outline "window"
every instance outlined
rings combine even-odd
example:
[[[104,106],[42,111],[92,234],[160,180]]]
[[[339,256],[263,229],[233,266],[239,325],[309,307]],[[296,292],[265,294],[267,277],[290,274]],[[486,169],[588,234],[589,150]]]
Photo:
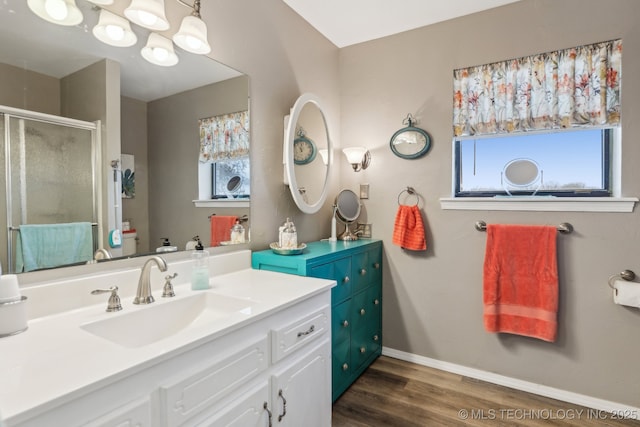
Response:
[[[504,195],[540,195],[568,197],[575,196],[586,197],[591,196],[602,197],[611,195],[611,182],[610,178],[612,145],[615,132],[611,129],[590,129],[553,132],[527,133],[510,134],[477,138],[471,137],[459,138],[455,140],[455,166],[454,173],[455,197],[490,197]]]

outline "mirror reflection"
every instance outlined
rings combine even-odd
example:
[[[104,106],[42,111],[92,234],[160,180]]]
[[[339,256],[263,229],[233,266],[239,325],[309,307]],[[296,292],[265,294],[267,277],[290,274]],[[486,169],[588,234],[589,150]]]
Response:
[[[331,164],[331,143],[328,131],[328,125],[319,100],[313,94],[304,94],[295,103],[289,121],[285,145],[286,169],[292,195],[298,207],[305,213],[315,213],[321,208],[327,196],[328,181]]]
[[[32,131],[26,120],[23,134],[37,133],[40,141],[23,145],[27,171],[13,164],[21,158],[20,142],[7,160],[0,148],[2,175],[11,170],[12,184],[2,191],[6,197],[0,197],[0,221],[12,227],[35,224],[88,223],[92,226],[91,256],[96,248],[106,249],[114,260],[124,255],[154,254],[166,236],[178,250],[184,250],[197,235],[207,247],[213,234],[212,215],[249,219],[248,178],[248,151],[243,162],[244,172],[229,175],[223,184],[227,194],[234,198],[243,195],[243,203],[224,204],[213,200],[214,161],[203,165],[199,160],[201,142],[199,120],[248,110],[248,77],[207,57],[175,49],[180,62],[174,67],[160,67],[146,62],[139,53],[149,37],[147,30],[131,25],[139,40],[135,46],[120,48],[106,45],[95,38],[90,30],[98,21],[99,10],[86,0],[76,0],[85,17],[81,25],[67,27],[51,24],[34,15],[23,0],[4,0],[0,6],[0,105],[22,110],[93,123],[100,119],[98,131],[102,144],[95,154],[96,168],[92,171],[90,158],[78,159],[82,152],[92,151],[90,143],[79,148],[58,138],[51,129]],[[16,257],[16,240],[10,238],[6,232],[0,235],[0,260],[4,272],[15,266],[15,260],[9,261],[9,250]],[[78,187],[84,181],[96,182],[96,191]],[[44,154],[46,145],[57,154],[33,157],[31,152]],[[114,11],[123,10],[125,1],[115,0]],[[20,136],[21,123],[15,123],[11,132]],[[207,209],[195,207],[204,199]],[[242,225],[248,230],[250,223],[243,220]],[[200,189],[208,187],[203,198]],[[65,265],[76,259],[59,262]],[[64,213],[64,208],[73,212],[69,215]]]

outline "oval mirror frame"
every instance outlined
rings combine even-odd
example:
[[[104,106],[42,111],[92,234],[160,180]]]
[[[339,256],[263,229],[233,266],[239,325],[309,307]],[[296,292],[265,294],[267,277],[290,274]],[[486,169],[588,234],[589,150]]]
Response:
[[[390,140],[390,147],[393,153],[397,156],[406,159],[415,159],[420,157],[427,153],[431,145],[431,139],[427,132],[417,127],[410,126],[401,129],[394,133]],[[402,144],[408,147],[409,149],[401,150],[397,147]]]
[[[330,136],[328,120],[323,108],[322,102],[316,95],[309,93],[305,93],[298,98],[292,107],[287,128],[285,143],[285,168],[291,194],[294,201],[300,210],[305,213],[310,214],[318,212],[326,201],[330,183],[329,181],[333,159],[332,140]],[[312,104],[317,107],[322,117],[327,140],[328,159],[322,191],[319,198],[312,203],[306,201],[298,186],[295,173],[294,150],[294,141],[297,137],[296,132],[296,125],[303,109],[306,104]]]

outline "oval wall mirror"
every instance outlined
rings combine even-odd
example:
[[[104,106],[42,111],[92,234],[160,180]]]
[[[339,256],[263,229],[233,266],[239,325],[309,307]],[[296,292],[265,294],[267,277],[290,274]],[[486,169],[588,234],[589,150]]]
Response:
[[[297,206],[302,212],[310,214],[318,212],[326,200],[328,191],[331,166],[333,162],[332,147],[332,142],[330,137],[328,121],[319,98],[313,94],[307,93],[300,96],[292,108],[286,131],[285,144],[285,168],[288,182],[292,196]]]
[[[345,224],[345,229],[337,238],[340,240],[358,240],[357,236],[350,231],[349,225],[355,221],[356,221],[360,214],[361,210],[361,205],[358,196],[352,191],[347,189],[341,191],[336,198],[335,202],[336,208],[336,214],[339,220]]]
[[[407,159],[414,159],[422,156],[429,150],[431,143],[429,135],[422,129],[411,126],[399,130],[393,135],[390,141],[390,147],[393,153],[399,157]]]

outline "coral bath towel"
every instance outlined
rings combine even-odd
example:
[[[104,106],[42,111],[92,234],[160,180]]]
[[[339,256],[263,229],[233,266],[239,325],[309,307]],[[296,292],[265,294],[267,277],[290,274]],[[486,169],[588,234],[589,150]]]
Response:
[[[211,247],[219,246],[221,242],[230,240],[231,229],[237,220],[237,216],[222,216],[214,215],[210,217],[210,227]]]
[[[488,225],[483,277],[484,326],[488,332],[503,332],[533,337],[554,343],[557,333],[558,284],[556,249],[557,228],[549,226]]]
[[[392,239],[393,243],[405,249],[417,251],[426,250],[426,243],[424,227],[420,211],[417,205],[407,206],[409,205],[400,205],[396,215]]]

